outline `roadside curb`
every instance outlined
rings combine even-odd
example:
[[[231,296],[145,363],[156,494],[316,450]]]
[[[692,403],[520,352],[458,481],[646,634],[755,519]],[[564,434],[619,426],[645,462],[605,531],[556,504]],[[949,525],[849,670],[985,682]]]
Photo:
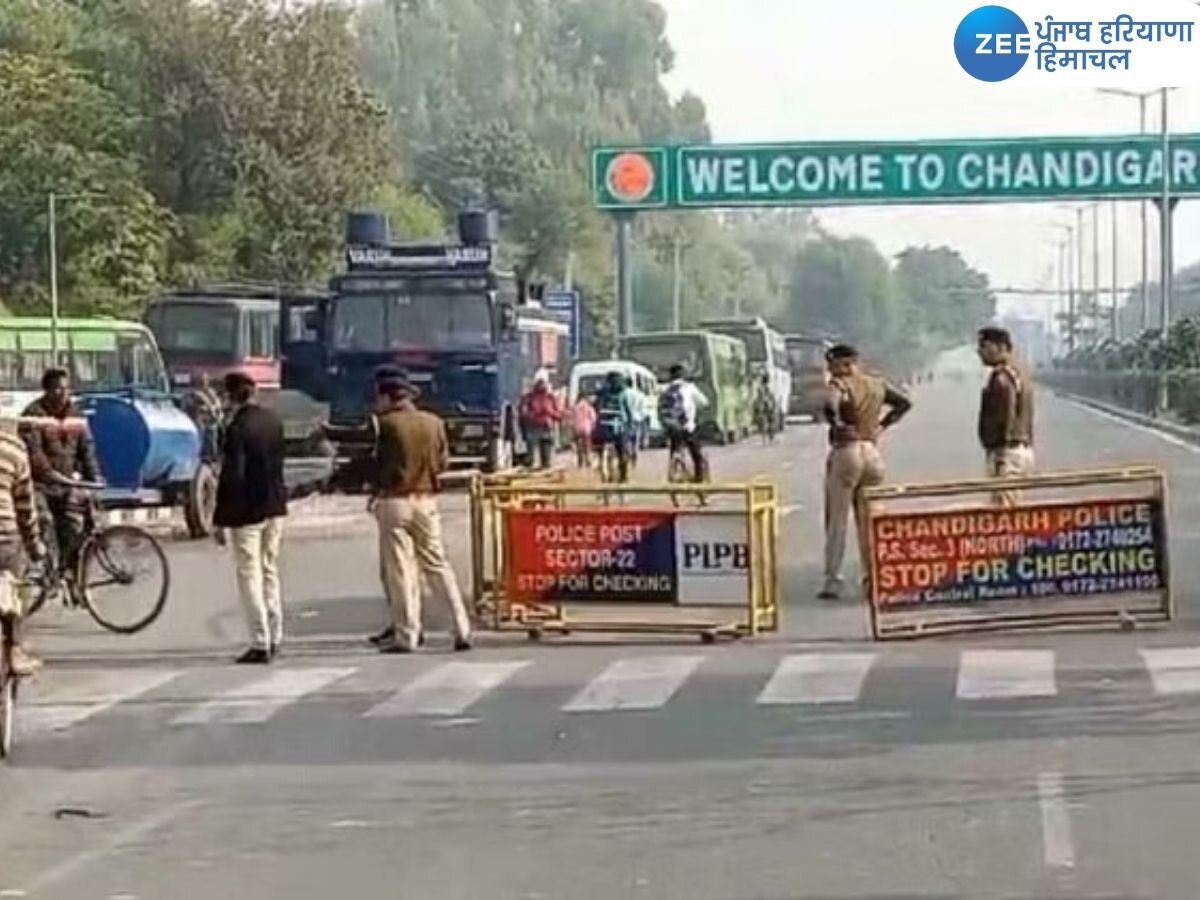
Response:
[[[1192,444],[1200,445],[1200,430],[1166,421],[1139,413],[1095,399],[1051,388],[1056,395],[1073,402],[1167,435]]]

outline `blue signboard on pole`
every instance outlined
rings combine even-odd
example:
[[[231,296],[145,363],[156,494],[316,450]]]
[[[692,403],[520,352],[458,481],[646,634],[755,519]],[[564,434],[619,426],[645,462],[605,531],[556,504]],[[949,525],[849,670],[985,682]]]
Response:
[[[581,350],[581,305],[579,292],[574,290],[556,289],[547,288],[543,294],[542,305],[547,310],[565,315],[569,324],[569,340],[572,357],[579,357]]]

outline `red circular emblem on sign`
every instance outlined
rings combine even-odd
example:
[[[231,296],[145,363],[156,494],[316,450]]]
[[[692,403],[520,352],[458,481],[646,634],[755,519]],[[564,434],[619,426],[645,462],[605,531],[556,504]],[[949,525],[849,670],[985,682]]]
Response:
[[[606,183],[611,194],[621,202],[636,203],[646,199],[655,188],[656,174],[653,164],[647,156],[636,152],[625,152],[617,155],[609,163],[606,174]]]

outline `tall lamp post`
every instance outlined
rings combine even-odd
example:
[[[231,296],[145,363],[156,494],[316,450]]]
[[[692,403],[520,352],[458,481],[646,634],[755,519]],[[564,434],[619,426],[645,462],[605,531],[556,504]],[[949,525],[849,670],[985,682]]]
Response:
[[[60,347],[58,322],[59,318],[57,229],[57,213],[59,205],[66,202],[99,198],[105,196],[97,193],[80,192],[74,193],[58,193],[51,190],[47,196],[48,222],[48,244],[51,311],[51,349],[52,359],[55,366],[59,365],[59,351]]]
[[[1141,326],[1143,332],[1150,328],[1149,271],[1149,234],[1148,217],[1149,201],[1143,198],[1140,202],[1141,230]],[[1146,134],[1148,121],[1148,102],[1158,91],[1140,92],[1114,88],[1104,88],[1097,91],[1103,94],[1137,100],[1139,105],[1139,134]],[[1117,251],[1114,247],[1114,258]]]

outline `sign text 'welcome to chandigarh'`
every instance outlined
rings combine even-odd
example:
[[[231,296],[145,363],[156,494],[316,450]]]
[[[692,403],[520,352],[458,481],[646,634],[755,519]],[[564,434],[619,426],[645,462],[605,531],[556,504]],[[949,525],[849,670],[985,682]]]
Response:
[[[600,148],[593,154],[593,192],[597,208],[634,210],[658,208],[865,204],[1158,197],[1163,192],[1164,156],[1161,138],[1152,136],[1010,139],[935,142],[837,143]],[[1171,136],[1167,158],[1171,195],[1200,195],[1200,134]]]

